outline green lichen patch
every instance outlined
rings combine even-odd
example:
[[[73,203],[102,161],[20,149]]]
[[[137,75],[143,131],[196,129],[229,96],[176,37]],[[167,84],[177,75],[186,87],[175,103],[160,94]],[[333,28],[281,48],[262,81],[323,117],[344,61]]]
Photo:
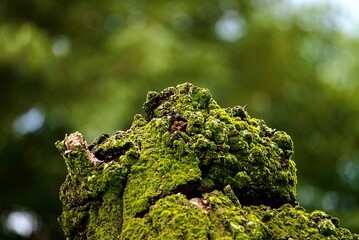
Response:
[[[267,127],[264,121],[251,117],[243,106],[222,109],[211,96],[208,90],[186,83],[157,92],[150,92],[147,96],[144,106],[145,115],[136,115],[130,129],[126,131],[118,131],[113,137],[105,133],[88,146],[80,133],[73,133],[55,144],[63,156],[69,172],[60,190],[60,198],[64,206],[59,221],[68,239],[289,239],[322,239],[323,237],[333,239],[356,239],[357,235],[352,235],[346,230],[339,227],[339,222],[321,212],[306,213],[296,202],[296,168],[292,157],[294,149],[292,140],[286,133]]]

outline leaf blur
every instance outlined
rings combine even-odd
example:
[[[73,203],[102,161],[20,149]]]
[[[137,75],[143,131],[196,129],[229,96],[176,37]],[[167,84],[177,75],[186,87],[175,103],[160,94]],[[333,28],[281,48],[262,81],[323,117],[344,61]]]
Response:
[[[292,136],[295,144],[295,159],[298,170],[298,201],[309,210],[322,209],[341,219],[341,225],[359,233],[359,104],[358,91],[359,63],[358,59],[359,45],[357,37],[343,32],[336,20],[337,11],[328,4],[296,9],[286,0],[268,1],[165,1],[89,1],[0,0],[0,110],[0,173],[2,226],[0,236],[14,239],[18,237],[8,226],[7,217],[11,212],[23,210],[36,214],[38,223],[28,237],[35,239],[63,239],[62,233],[56,221],[61,209],[57,191],[66,174],[65,166],[53,143],[76,129],[85,135],[88,143],[102,133],[114,134],[117,129],[126,130],[131,124],[133,115],[140,112],[148,90],[158,90],[187,81],[210,90],[221,106],[246,105],[251,116],[264,119],[268,126],[285,131]]]

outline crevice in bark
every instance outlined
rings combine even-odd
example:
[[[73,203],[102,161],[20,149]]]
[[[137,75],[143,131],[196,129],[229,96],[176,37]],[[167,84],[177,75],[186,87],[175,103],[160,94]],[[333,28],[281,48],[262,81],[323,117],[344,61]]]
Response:
[[[186,184],[182,185],[181,185],[176,188],[168,194],[161,194],[163,195],[156,196],[151,199],[150,198],[151,206],[155,205],[158,200],[167,196],[174,194],[180,193],[184,195],[185,195],[188,200],[195,198],[202,198],[202,194],[211,192],[215,190],[215,188],[207,186],[202,183],[198,181],[191,181]],[[145,216],[149,211],[150,207],[148,207],[148,208],[142,211],[137,213],[135,216],[141,218]]]

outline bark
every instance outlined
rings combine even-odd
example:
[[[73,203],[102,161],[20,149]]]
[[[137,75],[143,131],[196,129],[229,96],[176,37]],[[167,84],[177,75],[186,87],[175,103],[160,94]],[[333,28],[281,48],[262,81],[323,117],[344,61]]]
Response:
[[[319,210],[309,213],[296,201],[296,168],[292,157],[294,149],[290,136],[267,126],[264,121],[250,117],[245,107],[221,108],[211,96],[208,90],[186,83],[157,92],[149,92],[144,107],[145,115],[136,115],[130,129],[126,131],[118,131],[113,137],[105,134],[98,137],[92,144],[88,145],[82,135],[76,132],[55,143],[67,164],[68,174],[60,190],[60,198],[63,204],[63,211],[59,220],[66,237],[70,239],[321,239],[359,239],[359,236],[339,226],[339,220]]]

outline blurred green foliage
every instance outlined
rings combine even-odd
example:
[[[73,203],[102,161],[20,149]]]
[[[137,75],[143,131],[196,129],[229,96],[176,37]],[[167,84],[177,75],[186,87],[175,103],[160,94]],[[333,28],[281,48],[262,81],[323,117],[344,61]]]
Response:
[[[77,130],[85,135],[88,142],[105,131],[112,134],[119,129],[128,129],[134,114],[139,112],[148,90],[158,90],[187,81],[210,90],[221,106],[246,105],[251,116],[264,119],[269,126],[288,132],[295,142],[295,159],[298,170],[298,199],[308,210],[321,209],[341,218],[341,225],[359,233],[359,107],[358,88],[359,64],[358,60],[359,40],[353,36],[343,34],[335,20],[335,11],[327,5],[294,10],[288,1],[238,1],[231,0],[198,2],[188,1],[91,1],[0,0],[0,75],[1,79],[0,98],[0,184],[1,238],[17,239],[19,234],[32,239],[62,239],[63,235],[56,221],[62,207],[58,199],[58,189],[66,174],[65,165],[53,144],[67,133]],[[31,224],[28,231],[13,230],[10,220],[14,213],[26,213]]]

